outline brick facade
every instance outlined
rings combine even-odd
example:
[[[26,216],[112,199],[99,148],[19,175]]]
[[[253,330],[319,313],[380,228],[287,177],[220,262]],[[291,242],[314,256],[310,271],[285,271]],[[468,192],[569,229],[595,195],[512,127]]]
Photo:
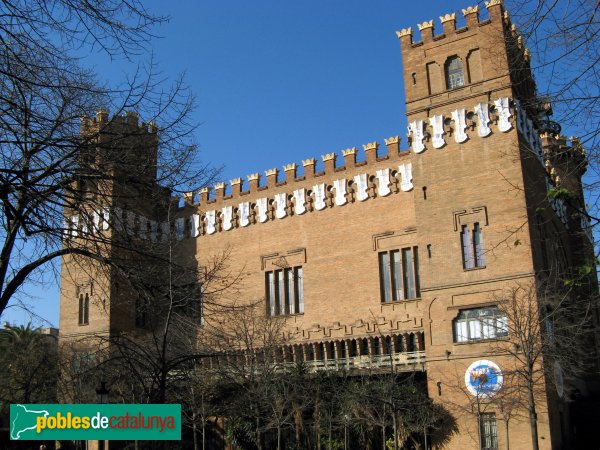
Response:
[[[540,140],[534,86],[529,69],[528,51],[518,44],[518,37],[500,1],[486,1],[489,19],[480,22],[478,7],[463,10],[468,27],[456,30],[454,14],[440,17],[444,33],[436,36],[432,22],[420,23],[421,42],[414,42],[412,27],[398,32],[403,57],[407,115],[410,129],[408,146],[397,137],[385,138],[385,146],[374,143],[323,156],[324,172],[315,173],[315,159],[305,159],[301,176],[296,164],[266,171],[263,184],[259,174],[215,186],[214,196],[206,189],[200,191],[198,202],[190,192],[170,226],[182,258],[201,267],[228,248],[228,272],[240,275],[238,301],[261,301],[267,314],[282,312],[289,336],[290,358],[317,361],[336,359],[355,371],[387,351],[398,355],[395,363],[399,370],[426,372],[429,396],[439,402],[464,406],[457,415],[460,431],[446,448],[477,448],[477,417],[465,411],[470,407],[464,383],[465,371],[473,361],[491,359],[504,370],[512,366],[511,358],[489,354],[494,343],[484,339],[458,343],[453,324],[462,311],[491,306],[514,284],[531,282],[556,255],[547,249],[557,241],[569,268],[581,265],[592,250],[580,222],[559,200],[550,205],[546,191],[556,185],[568,186],[583,205],[580,171],[570,170],[583,159],[577,140],[568,145],[564,137],[543,133]],[[134,328],[130,305],[113,314],[114,285],[105,274],[82,276],[65,257],[61,293],[61,336],[65,339],[84,333]],[[538,402],[541,448],[561,448],[561,417],[569,414],[549,383]],[[104,299],[91,305],[87,328],[78,325],[76,297],[91,283]],[[531,448],[528,419],[524,415],[510,422],[511,449]],[[482,246],[479,253],[471,240],[472,267],[466,267],[462,236],[466,228],[473,240],[475,226]],[[463,83],[448,89],[448,65],[457,57],[462,67]],[[393,275],[380,267],[388,257],[400,278],[391,280],[387,302],[384,292]],[[269,305],[268,300],[280,300],[277,281],[282,280],[291,300]],[[505,428],[498,412],[498,448],[504,448]],[[542,214],[544,231],[536,224]],[[135,208],[138,215],[153,213]]]

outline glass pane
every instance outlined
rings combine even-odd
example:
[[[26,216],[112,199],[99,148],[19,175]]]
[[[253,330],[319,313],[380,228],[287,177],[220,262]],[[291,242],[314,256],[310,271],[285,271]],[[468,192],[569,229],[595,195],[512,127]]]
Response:
[[[294,273],[294,269],[286,269],[287,283],[287,299],[288,303],[286,306],[288,309],[290,314],[295,314],[296,310],[296,299],[295,290]]]
[[[268,307],[270,311],[271,316],[276,316],[276,302],[274,274],[273,272],[268,272],[267,275],[268,294],[267,301]]]
[[[393,287],[392,288],[393,300],[400,300],[404,299],[403,287],[402,278],[402,268],[400,252],[396,250],[391,252],[392,267],[391,265]]]
[[[285,275],[283,269],[276,272],[278,280],[278,301],[279,311],[278,311],[280,315],[286,314],[286,310],[285,303],[286,299],[285,280]]]
[[[414,272],[415,290],[415,297],[420,297],[420,287],[419,268],[419,264],[418,247],[413,247]]]
[[[412,254],[412,248],[407,248],[402,250],[403,263],[404,273],[404,282],[406,298],[409,299],[416,298],[415,282],[414,277],[414,270]]]
[[[496,334],[495,329],[495,319],[491,318],[482,319],[483,339],[486,339],[495,338]]]
[[[456,342],[464,342],[468,341],[468,336],[467,321],[465,320],[457,320],[455,323],[455,328]]]
[[[468,321],[469,331],[469,338],[472,339],[481,339],[481,325],[480,321],[476,319],[473,319]]]
[[[388,252],[384,252],[379,254],[380,272],[380,284],[382,300],[384,302],[391,302],[390,272],[390,258]]]
[[[462,249],[463,259],[463,267],[466,269],[472,269],[474,266],[473,250],[470,233],[468,227],[463,225],[462,227],[461,236]]]
[[[481,267],[485,266],[485,258],[481,230],[478,223],[475,223],[473,233],[473,240],[475,251],[475,267]]]
[[[302,267],[296,267],[295,270],[296,289],[297,309],[297,313],[304,313],[303,287],[303,271]]]
[[[496,318],[496,328],[497,326],[496,332],[497,336],[508,336],[508,320],[506,316],[502,315]]]

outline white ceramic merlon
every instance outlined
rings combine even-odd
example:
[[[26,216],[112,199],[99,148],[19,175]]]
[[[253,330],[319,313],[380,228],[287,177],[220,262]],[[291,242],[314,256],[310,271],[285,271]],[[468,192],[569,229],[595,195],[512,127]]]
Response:
[[[198,214],[192,214],[191,221],[191,225],[190,236],[193,237],[197,237],[199,234],[200,219],[200,215]]]
[[[227,206],[223,208],[222,209],[222,219],[223,229],[226,231],[231,230],[233,227],[232,218],[233,220],[233,207],[231,206]]]
[[[295,206],[294,204],[294,211],[296,215],[300,215],[306,212],[305,202],[306,204],[306,192],[304,188],[294,190],[293,194]]]
[[[390,186],[390,168],[382,169],[376,171],[376,176],[378,180],[378,196],[386,196],[391,193]]]
[[[239,204],[239,214],[240,224],[243,228],[244,227],[248,226],[250,223],[250,203],[248,202],[244,202]]]
[[[339,179],[334,181],[333,185],[335,190],[335,205],[341,206],[347,203],[346,194],[346,179]]]
[[[322,210],[326,207],[325,198],[325,185],[323,182],[322,184],[316,185],[313,186],[313,191],[315,198],[315,209],[318,210]]]
[[[150,238],[153,243],[154,243],[157,241],[158,231],[158,222],[154,220],[151,220],[150,223],[150,230],[151,230],[150,234]]]
[[[210,235],[215,233],[216,231],[216,211],[212,210],[211,211],[207,211],[205,215],[206,225],[206,233]]]
[[[286,193],[277,193],[279,194],[275,194],[275,217],[279,219],[285,218],[287,214],[286,209]]]
[[[267,213],[268,211],[268,199],[266,198],[259,198],[261,199],[257,199],[257,206],[258,210],[259,222],[262,223],[266,222],[268,219]]]
[[[175,229],[176,239],[179,241],[183,239],[184,238],[185,222],[184,218],[177,218],[175,221]]]
[[[367,178],[367,174],[361,174],[354,176],[355,187],[356,199],[359,201],[364,201],[368,199],[368,193],[367,191],[368,187]]]
[[[506,97],[502,97],[494,101],[494,103],[498,112],[498,126],[501,132],[505,132],[509,131],[512,127],[510,120],[511,114],[509,106],[509,99]]]
[[[126,216],[127,216],[126,229],[127,234],[132,235],[134,234],[135,230],[135,217],[136,217],[135,213],[131,211],[127,211]]]
[[[161,242],[168,242],[169,238],[170,230],[170,226],[169,222],[162,222],[161,225]]]
[[[401,191],[407,192],[413,189],[412,176],[412,163],[407,163],[399,166],[399,172],[401,175]]]
[[[462,143],[464,142],[469,138],[465,131],[467,127],[466,122],[466,109],[458,109],[453,111],[452,111],[451,115],[454,122],[454,138],[457,143]]]
[[[107,207],[102,210],[102,230],[109,230],[110,220],[110,209]],[[114,226],[117,231],[121,231],[121,216],[122,212],[121,208],[115,207],[113,210],[115,215]]]
[[[147,239],[148,223],[147,219],[143,216],[139,216],[139,237],[144,240],[146,240]]]
[[[441,115],[435,115],[429,118],[430,125],[432,126],[433,130],[432,144],[434,148],[441,148],[445,145],[445,141],[443,137],[445,133],[444,129],[443,116]]]
[[[492,130],[488,126],[490,122],[489,115],[489,105],[486,103],[480,103],[475,106],[474,110],[478,118],[477,130],[479,137],[486,137],[491,134]]]
[[[113,226],[115,230],[119,231],[123,231],[123,209],[122,209],[117,206],[113,207],[114,222]]]
[[[423,142],[424,138],[424,120],[417,120],[419,121],[414,121],[410,123],[409,127],[409,131],[412,136],[412,148],[415,153],[420,153],[424,151],[425,147]]]

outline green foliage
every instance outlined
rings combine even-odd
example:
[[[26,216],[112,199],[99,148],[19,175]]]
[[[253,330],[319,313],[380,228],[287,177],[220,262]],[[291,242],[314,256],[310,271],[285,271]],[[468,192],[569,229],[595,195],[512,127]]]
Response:
[[[552,188],[548,190],[548,197],[554,199],[566,199],[570,197],[570,191],[563,187],[555,187],[557,188]]]
[[[42,334],[40,329],[32,328],[30,323],[25,326],[8,326],[0,330],[0,372],[2,376],[2,383],[0,383],[0,402],[4,407],[11,403],[53,403],[56,399],[57,379],[58,375],[57,350],[57,342],[54,336]]]

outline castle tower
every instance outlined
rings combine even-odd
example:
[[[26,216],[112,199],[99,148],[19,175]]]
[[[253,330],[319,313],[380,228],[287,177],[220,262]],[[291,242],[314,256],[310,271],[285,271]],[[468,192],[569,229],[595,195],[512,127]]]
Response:
[[[540,274],[557,278],[568,276],[574,267],[580,267],[590,257],[592,246],[581,225],[580,211],[584,210],[581,177],[586,168],[581,148],[566,146],[565,138],[545,133],[529,63],[529,54],[500,0],[485,2],[489,18],[481,21],[477,5],[463,10],[467,26],[457,29],[455,13],[440,16],[443,32],[435,35],[433,19],[418,25],[422,40],[414,42],[412,27],[398,32],[402,49],[409,137],[414,155],[413,164],[416,225],[420,247],[428,248],[428,256],[421,258],[421,281],[427,361],[427,374],[430,396],[438,401],[460,404],[465,401],[465,372],[470,364],[493,359],[497,367],[509,372],[515,361],[494,356],[494,340],[506,335],[504,331],[497,335],[481,324],[498,322],[498,304],[513,286],[538,283]],[[542,448],[557,448],[568,443],[569,406],[557,394],[551,379],[542,377],[545,389],[537,401],[546,414],[538,416],[538,429]],[[453,441],[453,448],[469,447],[468,433],[482,433],[477,421],[463,419],[459,425],[463,431]],[[488,428],[502,415],[490,405],[483,416]],[[562,186],[570,192],[570,203],[551,194]],[[511,433],[528,436],[528,424],[516,424]]]
[[[71,342],[84,348],[86,337],[108,337],[114,332],[133,329],[141,317],[136,317],[136,295],[127,279],[138,265],[143,265],[153,246],[160,238],[159,220],[164,220],[169,194],[156,185],[157,167],[157,130],[154,124],[139,123],[136,113],[110,118],[105,110],[100,110],[95,118],[82,118],[81,134],[82,142],[77,180],[71,184],[65,207],[65,227],[64,246],[78,250],[62,258],[60,310],[61,342]]]

